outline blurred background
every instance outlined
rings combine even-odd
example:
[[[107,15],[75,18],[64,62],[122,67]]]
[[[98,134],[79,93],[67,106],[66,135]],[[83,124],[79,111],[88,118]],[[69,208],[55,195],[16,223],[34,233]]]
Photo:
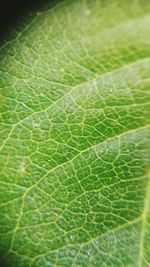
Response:
[[[48,1],[51,2],[51,0],[41,1],[43,0],[2,0],[0,4],[0,34],[4,33],[7,29],[8,27],[12,26],[17,23],[18,19],[22,16],[25,15],[26,12],[32,12],[32,10],[38,9],[38,7],[43,1],[43,4]]]
[[[0,5],[0,29],[3,30],[3,26],[5,28],[9,23],[13,23],[19,15],[20,14],[25,10],[26,10],[30,3],[35,1],[33,0],[34,1],[30,0],[31,1],[25,0],[3,0]]]

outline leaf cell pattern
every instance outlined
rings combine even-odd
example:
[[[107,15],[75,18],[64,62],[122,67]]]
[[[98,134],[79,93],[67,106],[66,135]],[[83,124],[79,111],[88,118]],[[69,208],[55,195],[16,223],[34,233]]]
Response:
[[[7,259],[11,266],[20,267],[85,267],[150,267],[150,174],[149,170],[150,162],[150,82],[149,78],[150,62],[149,56],[150,30],[148,26],[150,22],[148,1],[111,1],[89,0],[74,1],[65,0],[51,4],[47,3],[38,10],[26,16],[23,21],[10,35],[5,41],[1,42],[0,57],[0,141],[1,164],[0,185],[0,239],[1,263]]]

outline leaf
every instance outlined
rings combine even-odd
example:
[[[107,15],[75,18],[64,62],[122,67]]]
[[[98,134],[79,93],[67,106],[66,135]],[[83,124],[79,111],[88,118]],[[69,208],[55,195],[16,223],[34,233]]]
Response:
[[[0,191],[1,195],[0,216],[0,246],[2,267],[6,261],[9,266],[21,267],[83,266],[144,267],[150,266],[150,213],[149,209],[150,193],[150,150],[149,145],[150,129],[148,125],[150,121],[150,86],[149,73],[150,61],[149,57],[150,29],[149,5],[147,1],[93,1],[89,0],[73,1],[66,1],[48,4],[34,12],[25,16],[24,22],[20,23],[1,46],[0,66],[1,78],[0,86],[1,116],[0,130],[1,160]]]

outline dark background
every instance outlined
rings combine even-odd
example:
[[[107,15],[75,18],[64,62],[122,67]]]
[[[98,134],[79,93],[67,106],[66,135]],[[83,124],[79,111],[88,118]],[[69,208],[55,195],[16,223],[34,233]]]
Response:
[[[52,4],[55,2],[57,2],[60,0],[0,0],[0,38],[2,34],[3,33],[7,34],[7,30],[11,28],[12,29],[24,19],[26,14],[32,14],[32,11],[37,11],[42,8],[43,9],[46,5],[47,3],[51,5]]]
[[[0,3],[0,29],[1,31],[5,29],[11,24],[15,23],[20,16],[32,5],[37,1],[32,0],[28,1],[30,0],[1,0]]]

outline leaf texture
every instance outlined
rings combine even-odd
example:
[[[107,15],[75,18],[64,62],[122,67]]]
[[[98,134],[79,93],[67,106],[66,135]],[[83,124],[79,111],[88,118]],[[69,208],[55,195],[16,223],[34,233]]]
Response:
[[[4,262],[13,267],[85,267],[150,267],[150,174],[149,170],[150,162],[150,81],[149,77],[150,69],[149,49],[150,41],[150,28],[149,5],[148,1],[133,1],[67,0],[54,3],[48,2],[37,11],[26,15],[24,19],[1,45],[0,56],[0,162],[1,166],[0,183],[0,242],[1,262],[3,267]]]

